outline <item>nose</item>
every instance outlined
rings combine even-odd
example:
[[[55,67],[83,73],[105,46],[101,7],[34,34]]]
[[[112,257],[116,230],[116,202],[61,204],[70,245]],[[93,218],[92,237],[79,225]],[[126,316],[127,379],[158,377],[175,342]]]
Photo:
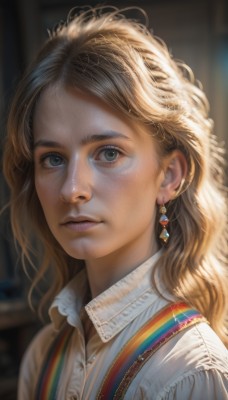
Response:
[[[80,159],[76,159],[71,161],[66,169],[65,174],[61,188],[60,193],[60,198],[63,202],[70,203],[75,203],[86,202],[90,200],[92,196],[92,187],[91,183],[92,173],[91,168],[85,160],[84,161]]]

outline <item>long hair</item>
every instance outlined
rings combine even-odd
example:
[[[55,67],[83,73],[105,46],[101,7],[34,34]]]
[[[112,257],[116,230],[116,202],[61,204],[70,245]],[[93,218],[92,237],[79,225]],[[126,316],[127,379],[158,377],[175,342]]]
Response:
[[[176,148],[184,153],[188,164],[188,176],[177,192],[175,198],[168,205],[168,213],[170,220],[170,239],[157,265],[167,289],[176,296],[187,301],[202,312],[218,335],[225,341],[227,277],[225,269],[227,260],[225,192],[223,181],[222,152],[213,133],[213,124],[209,116],[208,102],[202,88],[196,83],[191,69],[183,63],[175,61],[162,41],[154,36],[144,25],[123,16],[119,10],[107,8],[97,8],[81,12],[70,18],[52,32],[20,82],[13,100],[8,121],[8,131],[4,156],[4,172],[11,190],[11,219],[14,235],[21,248],[23,260],[33,266],[36,273],[30,290],[38,286],[51,268],[55,270],[55,278],[43,299],[43,303],[52,298],[62,288],[81,265],[79,261],[71,259],[63,250],[50,232],[37,196],[34,183],[33,144],[33,113],[40,95],[44,89],[59,83],[67,87],[75,87],[93,94],[131,119],[146,125],[159,146],[163,156]],[[37,254],[33,252],[38,247]]]

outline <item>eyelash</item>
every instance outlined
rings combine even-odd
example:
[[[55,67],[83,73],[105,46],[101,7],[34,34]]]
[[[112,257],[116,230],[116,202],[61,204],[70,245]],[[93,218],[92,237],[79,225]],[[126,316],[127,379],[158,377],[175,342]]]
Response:
[[[114,160],[104,161],[99,160],[100,162],[109,163],[107,164],[112,164],[116,162],[123,153],[119,148],[115,146],[108,145],[103,147],[99,149],[98,150],[95,155],[95,158],[103,153],[110,151],[116,152],[117,155]]]
[[[39,161],[42,166],[46,168],[54,168],[60,166],[64,160],[64,159],[61,155],[57,153],[51,153],[53,152],[49,153],[48,153],[41,156]],[[55,165],[50,166],[52,165],[45,166],[45,162],[48,162],[48,158],[50,162],[50,159],[51,157],[55,157],[59,159],[60,161],[61,159],[61,164],[54,166]]]
[[[56,168],[64,164],[64,157],[58,153],[56,152],[51,152],[45,154],[40,157],[39,163],[45,168]],[[96,151],[95,154],[95,160],[97,160],[99,156],[103,153],[110,151],[116,152],[116,156],[114,160],[99,160],[97,161],[106,164],[114,164],[119,158],[123,153],[118,147],[110,145],[105,145],[107,146],[103,146]],[[55,165],[50,165],[50,161],[51,157],[55,157],[59,159],[60,163],[61,164]],[[49,159],[49,165],[45,165],[48,161]]]

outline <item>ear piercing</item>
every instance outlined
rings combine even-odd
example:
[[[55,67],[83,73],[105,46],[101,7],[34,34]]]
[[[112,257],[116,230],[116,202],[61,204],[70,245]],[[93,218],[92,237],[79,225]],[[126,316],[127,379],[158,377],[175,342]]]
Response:
[[[170,235],[169,234],[166,228],[169,223],[169,220],[166,214],[167,210],[164,204],[160,206],[159,211],[159,212],[161,215],[159,219],[159,223],[162,227],[163,228],[159,236],[159,237],[163,243],[164,244],[166,244],[168,240]]]

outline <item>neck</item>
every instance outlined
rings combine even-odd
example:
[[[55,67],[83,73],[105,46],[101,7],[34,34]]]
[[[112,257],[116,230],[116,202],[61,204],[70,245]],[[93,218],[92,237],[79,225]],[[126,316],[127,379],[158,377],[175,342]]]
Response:
[[[124,251],[119,251],[105,257],[100,258],[95,260],[86,260],[86,266],[88,278],[92,296],[94,298],[117,282],[131,272],[158,251],[158,246],[154,245],[151,249],[151,246],[142,253],[138,251],[134,251],[134,246],[130,253],[128,249],[127,255]]]

